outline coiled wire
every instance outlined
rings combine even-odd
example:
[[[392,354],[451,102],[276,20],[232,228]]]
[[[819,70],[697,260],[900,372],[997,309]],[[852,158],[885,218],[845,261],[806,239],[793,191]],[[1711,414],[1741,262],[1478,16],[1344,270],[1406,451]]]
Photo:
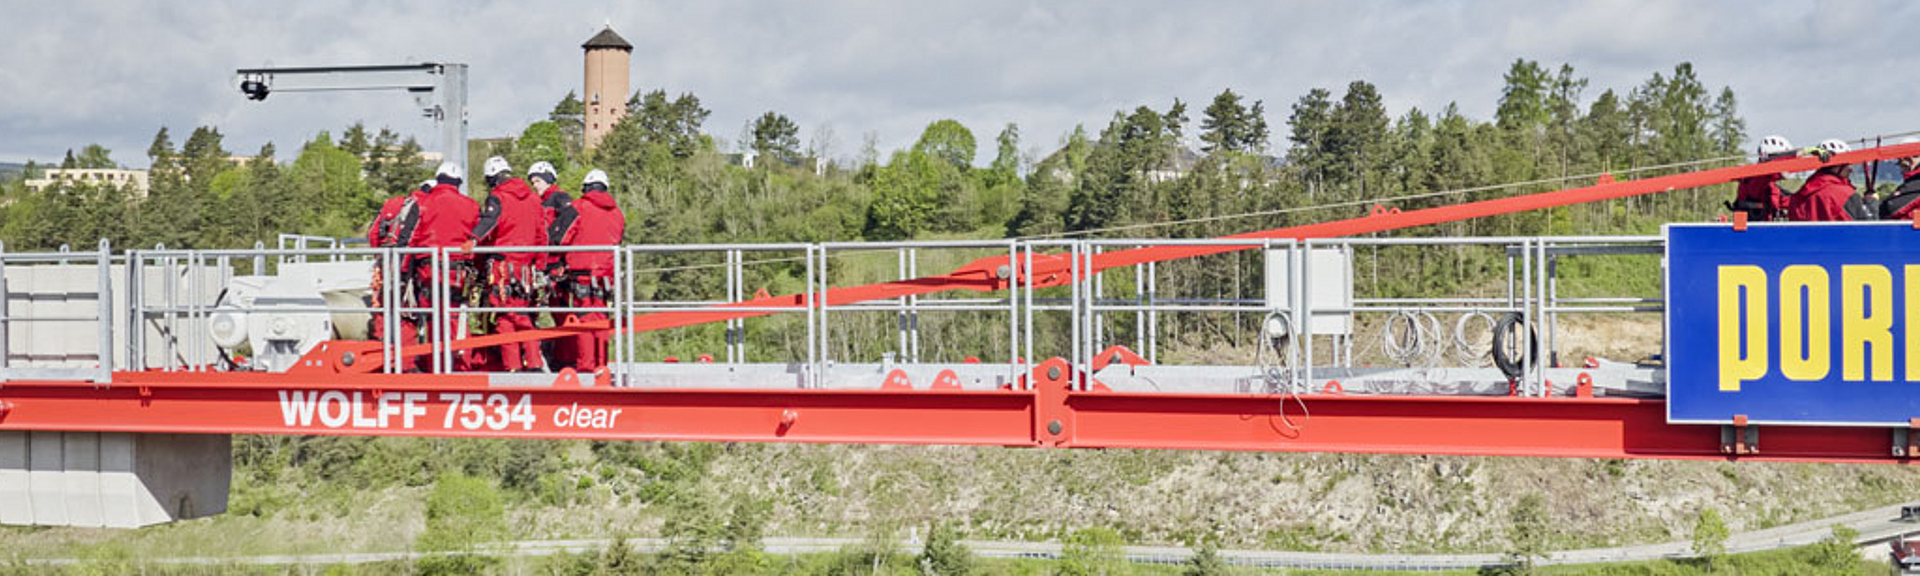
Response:
[[[1256,347],[1256,363],[1269,393],[1277,392],[1283,395],[1278,405],[1278,414],[1283,425],[1295,432],[1301,430],[1310,419],[1310,412],[1300,395],[1302,391],[1295,377],[1295,366],[1298,359],[1294,326],[1290,314],[1281,310],[1271,310],[1262,320],[1260,326],[1260,337]],[[1303,417],[1298,425],[1288,416],[1285,407],[1288,399],[1292,399],[1299,407]]]

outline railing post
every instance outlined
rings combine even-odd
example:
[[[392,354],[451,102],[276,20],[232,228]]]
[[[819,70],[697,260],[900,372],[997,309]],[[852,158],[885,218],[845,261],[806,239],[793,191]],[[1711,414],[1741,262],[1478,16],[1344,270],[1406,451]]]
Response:
[[[113,311],[111,281],[111,248],[108,240],[102,238],[98,245],[97,279],[99,342],[98,353],[99,367],[93,382],[100,383],[110,383],[113,366]]]
[[[11,315],[10,308],[10,296],[6,277],[5,254],[4,242],[0,240],[0,382],[7,382],[10,371],[10,361],[11,357],[10,338]]]
[[[1033,275],[1033,253],[1034,247],[1031,242],[1025,242],[1024,247],[1024,266],[1021,275],[1025,279],[1019,293],[1024,299],[1024,316],[1023,327],[1025,331],[1024,338],[1025,364],[1022,368],[1022,374],[1031,374],[1033,365],[1037,363],[1034,352],[1034,293],[1035,289]]]
[[[137,250],[127,250],[126,255],[126,287],[128,303],[126,320],[129,331],[125,338],[123,348],[128,358],[128,366],[133,370],[145,369],[144,344],[144,284],[139,271],[143,270],[144,256]],[[156,249],[163,249],[159,244]]]
[[[819,328],[818,335],[820,342],[817,375],[819,379],[815,386],[824,387],[828,380],[831,363],[831,343],[829,317],[830,302],[827,293],[830,285],[829,264],[829,254],[826,246],[822,243],[818,248],[818,282],[817,291]]]
[[[816,289],[818,282],[816,277],[819,273],[815,256],[818,245],[810,243],[804,248],[804,259],[806,263],[805,280],[805,289],[803,293],[804,314],[807,348],[807,358],[803,370],[801,386],[805,388],[815,387],[819,380],[819,340],[816,333],[818,326],[817,294]]]
[[[620,350],[614,355],[615,367],[613,371],[614,380],[613,385],[617,387],[624,387],[628,385],[632,337],[626,331],[629,312],[631,308],[631,286],[633,253],[623,245],[615,245],[614,252],[616,267],[615,290],[612,316],[610,322],[614,328],[614,339]]]
[[[1007,246],[1009,258],[1006,267],[1005,279],[1008,283],[1007,290],[1009,321],[1009,357],[1007,363],[1009,372],[1007,383],[1012,384],[1025,370],[1019,353],[1021,346],[1019,337],[1021,326],[1021,322],[1017,283],[1022,276],[1018,271],[1018,240],[1009,240]]]
[[[1301,256],[1299,260],[1301,272],[1299,290],[1302,313],[1298,321],[1300,329],[1295,338],[1304,341],[1304,352],[1300,363],[1303,373],[1299,380],[1296,390],[1311,389],[1313,381],[1314,351],[1314,315],[1311,294],[1311,285],[1314,240],[1306,239],[1302,244]]]

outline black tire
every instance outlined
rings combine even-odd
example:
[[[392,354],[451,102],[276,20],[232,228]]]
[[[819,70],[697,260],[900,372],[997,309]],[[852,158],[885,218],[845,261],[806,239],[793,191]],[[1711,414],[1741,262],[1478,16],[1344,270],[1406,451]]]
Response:
[[[1539,353],[1539,343],[1532,330],[1523,323],[1521,315],[1517,313],[1507,313],[1494,325],[1491,352],[1495,366],[1511,379],[1521,378],[1528,366]],[[1511,340],[1519,336],[1523,331],[1525,339],[1525,348],[1508,346]],[[1509,349],[1522,352],[1524,357],[1516,361],[1509,353]]]

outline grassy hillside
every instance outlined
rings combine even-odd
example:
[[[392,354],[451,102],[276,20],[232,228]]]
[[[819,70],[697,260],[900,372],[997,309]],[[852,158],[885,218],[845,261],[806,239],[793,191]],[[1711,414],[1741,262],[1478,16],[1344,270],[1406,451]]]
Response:
[[[1111,531],[1128,544],[1175,544],[1211,540],[1223,547],[1337,551],[1460,552],[1506,550],[1509,512],[1523,498],[1537,494],[1545,504],[1544,538],[1550,550],[1685,540],[1700,509],[1714,506],[1734,532],[1808,520],[1904,500],[1920,489],[1920,473],[1894,466],[1180,452],[1119,450],[1081,451],[943,447],[687,444],[336,438],[246,438],[240,442],[231,512],[218,517],[138,530],[8,529],[0,532],[10,552],[29,557],[67,556],[103,545],[137,556],[263,554],[410,550],[427,530],[428,504],[436,479],[450,473],[485,478],[504,503],[502,539],[552,539],[675,536],[705,522],[748,524],[760,535],[894,538],[944,522],[973,539],[1057,540],[1091,527]]]

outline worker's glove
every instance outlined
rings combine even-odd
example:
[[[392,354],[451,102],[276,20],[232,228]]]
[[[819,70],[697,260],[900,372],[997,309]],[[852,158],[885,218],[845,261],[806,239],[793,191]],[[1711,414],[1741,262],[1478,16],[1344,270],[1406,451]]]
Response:
[[[1810,147],[1802,151],[1801,155],[1810,155],[1819,157],[1823,163],[1830,161],[1833,155],[1831,151],[1816,146]]]

